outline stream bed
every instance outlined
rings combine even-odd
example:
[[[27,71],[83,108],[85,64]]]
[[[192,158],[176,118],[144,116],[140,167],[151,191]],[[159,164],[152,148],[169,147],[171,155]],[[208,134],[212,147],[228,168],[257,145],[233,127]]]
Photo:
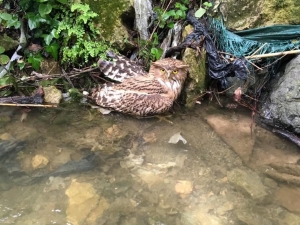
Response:
[[[190,111],[178,111],[170,117],[140,119],[120,114],[102,115],[97,111],[84,106],[69,106],[58,109],[33,109],[29,110],[1,107],[0,118],[0,224],[29,225],[37,224],[46,225],[54,224],[83,225],[243,225],[300,225],[300,190],[298,180],[300,176],[297,172],[300,155],[298,147],[253,123],[251,119],[251,112],[244,109],[229,110],[220,109],[212,104],[205,103]],[[294,167],[293,172],[286,169]]]

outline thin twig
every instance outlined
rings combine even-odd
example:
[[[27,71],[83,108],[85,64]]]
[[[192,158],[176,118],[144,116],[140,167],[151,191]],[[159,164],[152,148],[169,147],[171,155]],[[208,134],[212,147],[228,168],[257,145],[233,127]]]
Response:
[[[55,108],[58,106],[56,105],[52,105],[36,104],[26,104],[10,103],[0,103],[0,106],[7,106],[22,107],[36,107],[51,108]]]

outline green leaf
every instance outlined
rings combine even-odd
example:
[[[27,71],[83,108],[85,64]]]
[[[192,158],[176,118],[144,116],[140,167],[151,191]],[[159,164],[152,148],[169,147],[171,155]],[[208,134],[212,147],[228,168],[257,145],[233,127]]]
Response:
[[[32,30],[38,27],[39,27],[40,23],[39,18],[40,20],[40,16],[35,14],[35,13],[30,12],[30,13],[27,14],[29,29]]]
[[[16,29],[17,29],[21,26],[21,22],[19,20],[18,16],[14,14],[14,16],[13,14],[11,20],[7,21],[7,28],[14,27]]]
[[[167,27],[171,29],[174,28],[175,25],[174,22],[171,22],[167,24]]]
[[[0,55],[0,65],[3,65],[8,63],[10,59],[7,55]]]
[[[151,48],[151,54],[154,55],[156,60],[160,59],[161,56],[163,52],[164,51],[160,48]]]
[[[195,16],[196,18],[200,18],[206,13],[206,9],[205,9],[201,7],[195,12]]]
[[[53,44],[46,46],[45,51],[46,49],[46,52],[50,53],[52,57],[56,60],[58,60],[58,55],[59,47],[58,43],[53,43]]]
[[[44,4],[40,4],[39,6],[39,9],[38,9],[41,16],[43,17],[48,14],[51,13],[52,9],[52,5],[48,3]]]
[[[37,54],[38,55],[31,55],[28,59],[28,61],[32,66],[35,70],[39,70],[40,69],[40,65],[43,58],[42,59],[41,55]]]
[[[16,65],[18,65],[20,70],[23,70],[26,64],[23,60],[22,62],[19,63],[18,61],[18,64]]]
[[[0,79],[0,86],[13,85],[14,85],[15,81],[15,80],[13,76],[7,76],[7,75],[3,77]]]
[[[42,2],[47,2],[49,0],[34,0],[37,2],[44,3]]]
[[[59,2],[63,4],[67,4],[68,2],[68,0],[56,0]]]
[[[5,47],[4,49],[1,45],[0,47],[0,53],[1,55],[4,51],[5,53]]]
[[[205,2],[202,4],[208,8],[212,7],[214,5],[210,2]]]
[[[8,21],[12,19],[12,15],[7,13],[0,13],[0,18],[2,18],[4,20]]]

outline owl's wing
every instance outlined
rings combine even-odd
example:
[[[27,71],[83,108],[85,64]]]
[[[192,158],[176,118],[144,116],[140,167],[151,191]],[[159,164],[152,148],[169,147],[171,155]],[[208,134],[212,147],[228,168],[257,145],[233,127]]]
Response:
[[[152,77],[147,76],[145,77],[139,77],[133,78],[126,80],[122,83],[118,84],[106,84],[93,93],[92,97],[96,102],[100,106],[124,113],[142,116],[158,114],[168,111],[171,107],[173,103],[173,99],[168,95],[169,91],[157,80]]]
[[[112,61],[108,61],[100,59],[98,62],[98,65],[100,69],[106,77],[116,81],[122,82],[126,79],[137,76],[146,75],[147,73],[143,68],[143,67],[139,65],[135,62],[125,57],[126,56],[117,55],[111,52],[107,52],[107,56],[112,59]]]

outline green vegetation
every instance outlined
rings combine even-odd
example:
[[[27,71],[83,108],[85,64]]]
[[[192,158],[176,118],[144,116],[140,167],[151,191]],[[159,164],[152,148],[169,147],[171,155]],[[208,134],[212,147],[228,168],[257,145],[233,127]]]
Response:
[[[201,5],[200,7],[195,13],[195,17],[200,18],[213,6],[212,3],[208,2],[204,2],[203,4],[203,8]]]
[[[20,18],[24,18],[28,25],[29,34],[31,41],[38,41],[38,44],[44,47],[42,51],[35,52],[25,51],[27,61],[35,70],[39,70],[41,61],[43,60],[44,55],[49,54],[55,59],[60,61],[65,66],[86,66],[89,62],[89,60],[94,59],[100,56],[104,57],[106,52],[110,47],[109,45],[98,40],[100,33],[95,26],[93,20],[98,15],[90,9],[89,5],[76,3],[70,4],[71,2],[67,0],[20,0],[19,4],[20,10],[15,13],[10,13],[4,12],[0,13],[0,22],[3,27],[17,29],[21,26]]]
[[[156,18],[154,22],[155,25],[149,40],[137,40],[140,49],[139,53],[139,57],[143,59],[146,63],[146,66],[149,66],[151,62],[155,61],[161,58],[163,51],[159,46],[160,41],[159,37],[168,30],[174,27],[175,22],[182,20],[186,18],[187,5],[189,4],[189,0],[182,0],[179,2],[174,3],[176,4],[171,5],[172,1],[167,1],[163,0],[160,6],[155,7],[154,10],[156,14]]]

